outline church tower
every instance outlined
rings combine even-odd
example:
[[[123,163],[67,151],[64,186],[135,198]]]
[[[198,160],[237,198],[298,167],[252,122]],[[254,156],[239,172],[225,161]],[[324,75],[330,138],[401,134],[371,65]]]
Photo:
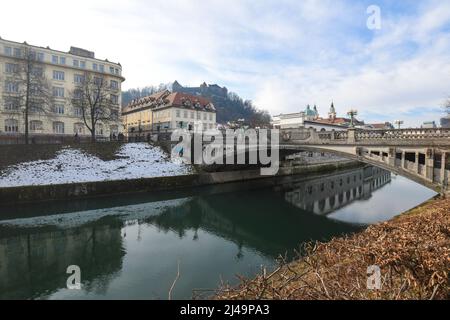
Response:
[[[330,121],[331,120],[335,120],[336,118],[336,113],[333,101],[331,104],[331,105],[329,113],[328,113]]]
[[[316,120],[320,117],[319,116],[318,110],[316,105],[314,105],[313,112],[315,113],[314,120]]]

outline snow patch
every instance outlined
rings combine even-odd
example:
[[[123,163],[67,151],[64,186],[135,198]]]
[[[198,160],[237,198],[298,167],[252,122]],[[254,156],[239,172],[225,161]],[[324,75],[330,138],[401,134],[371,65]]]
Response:
[[[172,161],[159,147],[155,147],[145,143],[129,143],[122,146],[117,153],[118,159],[109,161],[105,161],[76,149],[67,148],[59,151],[54,159],[28,162],[11,166],[0,172],[0,187],[11,187],[33,185],[46,185],[85,182],[144,178],[192,174],[192,167],[179,161]]]

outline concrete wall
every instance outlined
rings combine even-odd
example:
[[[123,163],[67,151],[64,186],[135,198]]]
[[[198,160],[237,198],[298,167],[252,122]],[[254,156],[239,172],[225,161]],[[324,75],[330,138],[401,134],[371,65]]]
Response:
[[[333,171],[338,169],[356,167],[362,165],[356,162],[339,162],[332,164],[283,168],[280,172],[278,176],[269,177],[260,175],[260,170],[235,171],[207,173],[179,176],[163,177],[110,181],[54,185],[5,188],[0,188],[0,203],[5,204],[12,204],[24,202],[31,202],[57,200],[66,200],[98,197],[107,195],[133,193],[140,192],[149,192],[187,188],[199,186],[233,182],[246,181],[254,179],[276,179],[285,175],[318,173],[322,172]]]

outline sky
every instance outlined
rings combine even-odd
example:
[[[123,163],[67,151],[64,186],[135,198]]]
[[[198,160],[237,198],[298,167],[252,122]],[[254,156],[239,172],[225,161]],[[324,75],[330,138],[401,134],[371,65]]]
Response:
[[[95,51],[96,57],[122,63],[125,79],[123,89],[168,83],[177,80],[183,85],[198,86],[203,82],[216,83],[254,102],[257,107],[267,110],[273,115],[304,110],[307,104],[316,104],[321,115],[326,116],[333,100],[339,116],[344,116],[349,109],[357,109],[360,117],[368,123],[403,120],[406,126],[418,126],[424,121],[438,121],[443,114],[443,104],[450,95],[450,0],[368,0],[357,1],[347,0],[155,0],[93,0],[63,1],[44,0],[36,1],[15,0],[2,3],[2,17],[0,21],[0,37],[65,51],[72,45]],[[367,22],[377,17],[366,9],[373,5],[380,9],[379,28],[368,28]]]

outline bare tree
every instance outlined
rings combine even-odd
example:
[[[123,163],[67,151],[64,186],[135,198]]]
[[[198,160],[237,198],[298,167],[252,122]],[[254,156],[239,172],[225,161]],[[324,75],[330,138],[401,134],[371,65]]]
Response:
[[[73,107],[79,109],[85,125],[91,133],[91,141],[96,142],[96,133],[97,125],[117,121],[119,116],[118,96],[114,95],[114,89],[103,76],[95,75],[89,72],[85,72],[83,78],[70,95]]]
[[[18,111],[23,117],[24,123],[25,143],[29,144],[29,122],[30,114],[49,113],[53,104],[53,96],[50,83],[45,77],[44,64],[36,52],[28,45],[24,44],[17,53],[13,56],[14,62],[6,64],[5,80],[7,88],[4,98],[9,110]]]

